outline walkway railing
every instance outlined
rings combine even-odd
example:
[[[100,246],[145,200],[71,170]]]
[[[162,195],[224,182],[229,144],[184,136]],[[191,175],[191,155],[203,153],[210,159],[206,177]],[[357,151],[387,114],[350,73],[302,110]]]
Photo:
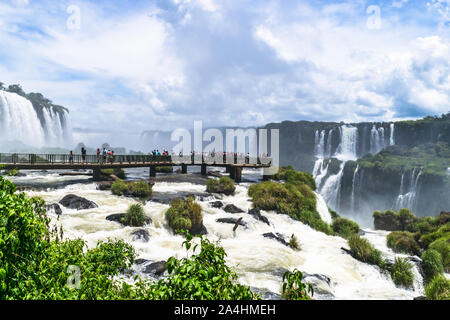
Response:
[[[14,153],[0,153],[0,164],[71,164],[99,164],[118,163],[123,164],[154,163],[162,165],[193,164],[203,163],[211,165],[218,164],[247,164],[270,165],[271,158],[264,158],[236,157],[238,156],[230,157],[223,156],[223,160],[217,157],[196,155],[194,156],[190,155],[181,157],[164,156],[142,155],[114,155],[113,157],[100,155],[85,155],[84,157],[80,154],[36,154]]]

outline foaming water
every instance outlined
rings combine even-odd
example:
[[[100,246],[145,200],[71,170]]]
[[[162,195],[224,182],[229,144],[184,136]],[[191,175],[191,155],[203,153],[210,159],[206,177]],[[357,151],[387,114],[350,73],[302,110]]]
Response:
[[[286,216],[274,212],[260,211],[270,220],[270,225],[263,223],[247,213],[253,204],[247,194],[250,183],[237,184],[235,196],[221,196],[224,205],[233,204],[242,209],[245,213],[235,214],[227,213],[221,209],[211,207],[209,202],[212,198],[198,200],[203,210],[204,224],[208,231],[207,238],[213,241],[219,241],[227,253],[226,261],[238,274],[240,283],[279,294],[281,293],[282,275],[284,271],[296,268],[306,273],[325,275],[331,279],[328,298],[333,297],[337,299],[410,299],[421,294],[420,290],[413,291],[397,288],[388,275],[381,274],[379,268],[359,262],[341,250],[341,246],[347,248],[346,240],[339,237],[328,236]],[[169,229],[165,220],[165,211],[170,207],[166,204],[149,201],[145,204],[145,212],[152,220],[151,224],[139,228],[125,227],[115,222],[107,221],[106,217],[111,214],[125,212],[129,205],[135,203],[134,199],[112,195],[110,191],[97,191],[95,183],[79,183],[55,190],[27,192],[32,196],[40,196],[48,203],[59,202],[66,194],[75,194],[96,202],[99,208],[77,211],[62,207],[63,212],[59,219],[51,213],[52,223],[62,224],[65,238],[83,238],[91,248],[98,242],[108,239],[120,239],[130,243],[135,247],[138,257],[155,261],[167,260],[171,256],[182,258],[188,255],[182,247],[183,237],[172,233]],[[154,192],[165,193],[205,193],[205,186],[183,183],[156,182],[153,188]],[[296,236],[302,248],[300,251],[295,251],[272,239],[265,238],[261,235],[269,232],[282,234],[287,241],[292,234]],[[217,218],[243,218],[246,226],[240,226],[233,233],[233,224],[217,223]],[[367,235],[368,239],[378,247],[385,246],[385,234],[378,231]],[[144,228],[150,235],[150,242],[133,241],[132,232]],[[325,221],[331,220],[326,204],[321,196],[317,195],[319,212]],[[315,299],[324,297],[317,293]]]

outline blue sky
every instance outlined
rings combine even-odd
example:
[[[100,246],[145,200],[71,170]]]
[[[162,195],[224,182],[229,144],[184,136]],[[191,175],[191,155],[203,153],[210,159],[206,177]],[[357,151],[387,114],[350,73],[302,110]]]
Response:
[[[285,120],[370,121],[385,121],[434,115],[450,111],[450,0],[413,1],[408,0],[360,1],[185,0],[91,1],[1,0],[0,5],[0,80],[7,84],[20,83],[26,91],[40,92],[57,103],[69,108],[76,139],[95,142],[120,135],[126,137],[148,130],[171,130],[175,128],[191,128],[194,120],[203,120],[205,126],[255,126]]]

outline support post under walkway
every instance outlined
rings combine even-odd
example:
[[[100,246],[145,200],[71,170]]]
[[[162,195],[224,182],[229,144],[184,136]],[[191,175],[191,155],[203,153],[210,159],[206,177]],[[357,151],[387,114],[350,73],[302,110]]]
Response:
[[[182,164],[181,167],[181,173],[183,174],[187,174],[187,165],[186,164]]]
[[[156,166],[152,165],[151,167],[150,165],[149,172],[150,177],[156,177]]]

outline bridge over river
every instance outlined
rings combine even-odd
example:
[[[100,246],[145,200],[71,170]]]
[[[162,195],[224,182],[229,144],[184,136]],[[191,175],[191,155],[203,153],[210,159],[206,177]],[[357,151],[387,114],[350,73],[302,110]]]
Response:
[[[200,166],[202,175],[207,175],[207,166],[218,167],[225,167],[226,171],[235,182],[239,183],[242,179],[242,170],[245,168],[269,168],[271,164],[270,158],[255,158],[230,156],[216,157],[205,157],[200,155],[179,157],[167,156],[137,155],[114,155],[112,158],[94,155],[88,155],[84,156],[77,154],[71,156],[67,154],[44,154],[0,153],[0,168],[6,170],[66,170],[85,169],[92,170],[94,181],[99,181],[101,177],[100,173],[102,169],[120,168],[128,168],[149,167],[149,177],[156,177],[156,167],[167,166],[181,166],[181,173],[186,175],[188,166]]]

